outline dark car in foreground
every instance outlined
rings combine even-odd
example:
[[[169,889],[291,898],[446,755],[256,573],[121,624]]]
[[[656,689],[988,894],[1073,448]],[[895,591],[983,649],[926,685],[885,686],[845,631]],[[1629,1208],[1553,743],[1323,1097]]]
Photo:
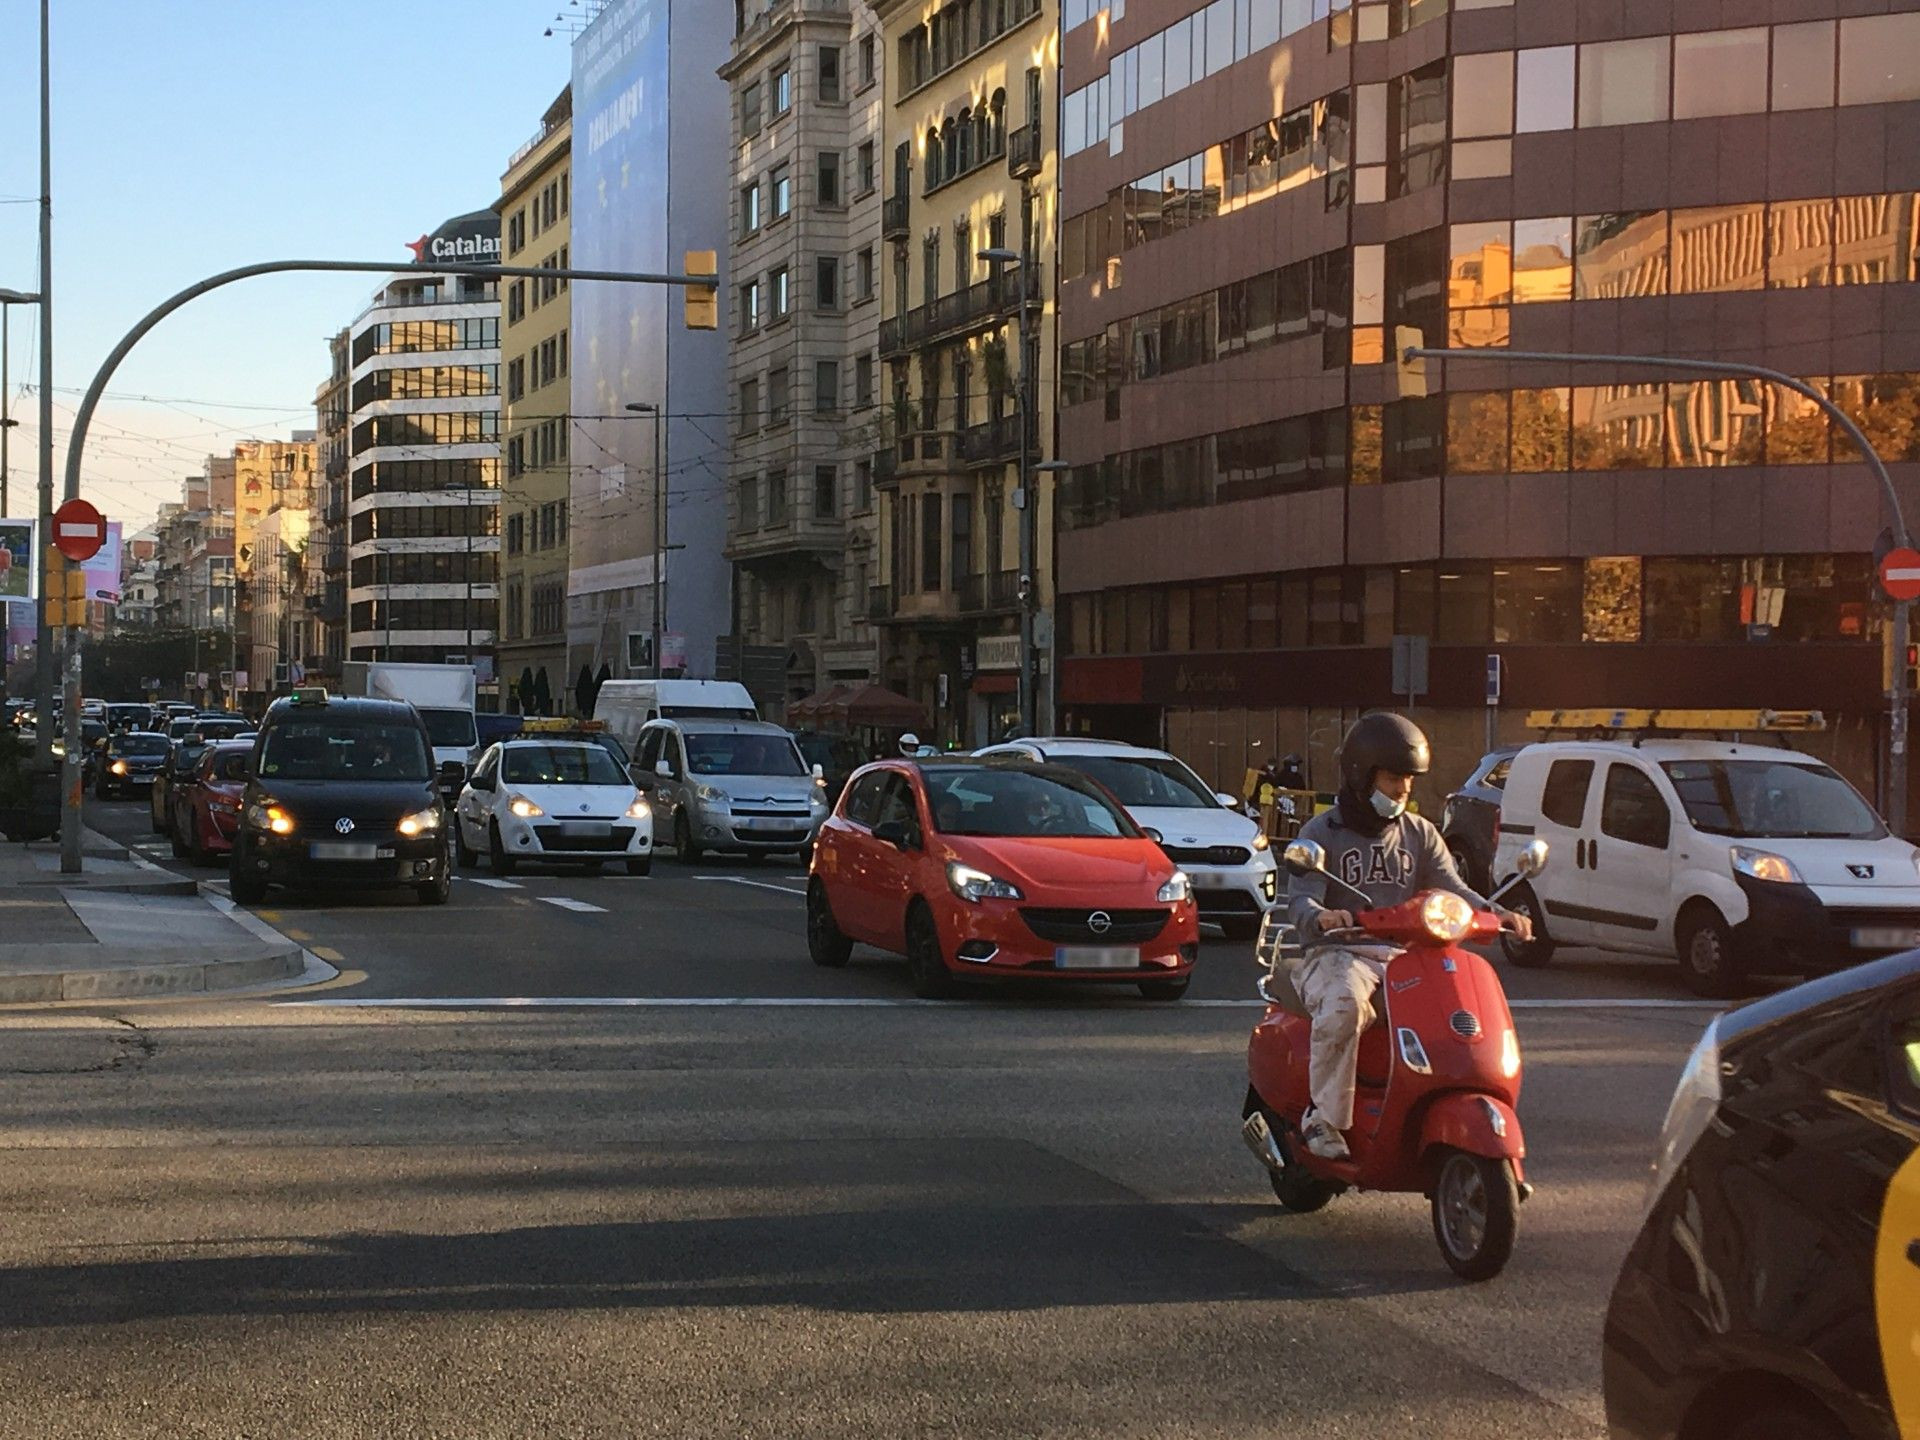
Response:
[[[1687,1064],[1661,1133],[1646,1218],[1615,1283],[1604,1330],[1603,1389],[1611,1435],[1617,1440],[1909,1440],[1920,1435],[1920,952],[1908,952],[1838,972],[1723,1015],[1710,1026]]]
[[[102,800],[137,792],[145,793],[166,763],[171,747],[166,736],[159,733],[131,730],[114,733],[107,738],[94,768],[94,795]]]
[[[296,888],[412,888],[425,905],[447,901],[451,880],[445,816],[427,731],[414,707],[399,701],[331,698],[323,691],[302,691],[272,704],[264,720],[242,798],[239,827],[233,842],[229,893],[238,904],[258,904],[273,884]]]

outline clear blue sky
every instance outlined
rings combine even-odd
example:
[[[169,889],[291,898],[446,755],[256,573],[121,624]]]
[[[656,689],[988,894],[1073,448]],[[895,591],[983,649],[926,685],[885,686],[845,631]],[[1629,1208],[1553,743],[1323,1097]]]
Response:
[[[569,78],[568,36],[541,34],[565,0],[52,0],[56,442],[62,441],[80,392],[117,338],[158,300],[219,269],[271,258],[410,259],[403,243],[495,198],[504,164]],[[190,304],[140,344],[117,373],[110,394],[162,397],[168,404],[117,399],[102,410],[89,440],[85,494],[137,530],[207,454],[251,434],[274,438],[313,425],[312,398],[327,369],[326,338],[358,314],[379,283],[374,276],[287,276],[250,280]],[[30,291],[38,285],[37,206],[38,182],[38,0],[0,0],[0,287]],[[21,391],[37,382],[36,311],[12,308],[12,512],[31,513],[36,402]]]

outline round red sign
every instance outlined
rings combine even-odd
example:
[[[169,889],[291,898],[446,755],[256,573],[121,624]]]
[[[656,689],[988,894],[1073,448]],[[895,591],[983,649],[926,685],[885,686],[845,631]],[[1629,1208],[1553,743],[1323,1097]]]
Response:
[[[1880,563],[1879,576],[1882,588],[1891,599],[1903,601],[1920,599],[1920,550],[1901,547],[1890,550]]]
[[[85,500],[76,498],[65,502],[53,514],[53,544],[68,560],[78,563],[92,558],[104,545],[107,532],[105,519],[95,507]]]

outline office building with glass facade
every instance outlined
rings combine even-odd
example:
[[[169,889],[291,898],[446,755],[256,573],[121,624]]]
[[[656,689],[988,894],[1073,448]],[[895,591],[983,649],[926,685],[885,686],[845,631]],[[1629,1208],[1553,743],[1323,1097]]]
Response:
[[[1884,741],[1883,606],[1872,587],[1872,549],[1889,518],[1869,470],[1813,403],[1778,385],[1643,366],[1521,362],[1501,350],[1695,357],[1770,368],[1807,381],[1857,419],[1909,495],[1920,472],[1920,10],[1881,3],[1641,4],[1288,0],[1139,1],[1065,17],[1060,427],[1068,474],[1058,508],[1063,702],[1071,727],[1164,741],[1232,780],[1250,758],[1299,750],[1324,784],[1342,726],[1363,708],[1394,704],[1393,637],[1425,637],[1430,675],[1412,711],[1435,734],[1439,776],[1462,776],[1493,729],[1518,740],[1527,709],[1579,706],[1807,706],[1828,712],[1822,747],[1871,794]],[[1466,355],[1427,365],[1430,395],[1401,395],[1390,360],[1400,326]],[[1504,666],[1498,716],[1488,725],[1488,655]]]

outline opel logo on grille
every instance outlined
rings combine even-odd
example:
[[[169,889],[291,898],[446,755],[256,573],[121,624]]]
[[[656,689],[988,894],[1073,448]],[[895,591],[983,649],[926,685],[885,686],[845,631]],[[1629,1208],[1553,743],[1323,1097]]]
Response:
[[[1105,935],[1112,927],[1113,921],[1111,915],[1104,911],[1094,911],[1088,917],[1087,924],[1090,931],[1096,935]]]
[[[344,835],[352,833],[355,827],[354,821],[348,817],[341,817],[335,821],[334,827],[337,833]]]

